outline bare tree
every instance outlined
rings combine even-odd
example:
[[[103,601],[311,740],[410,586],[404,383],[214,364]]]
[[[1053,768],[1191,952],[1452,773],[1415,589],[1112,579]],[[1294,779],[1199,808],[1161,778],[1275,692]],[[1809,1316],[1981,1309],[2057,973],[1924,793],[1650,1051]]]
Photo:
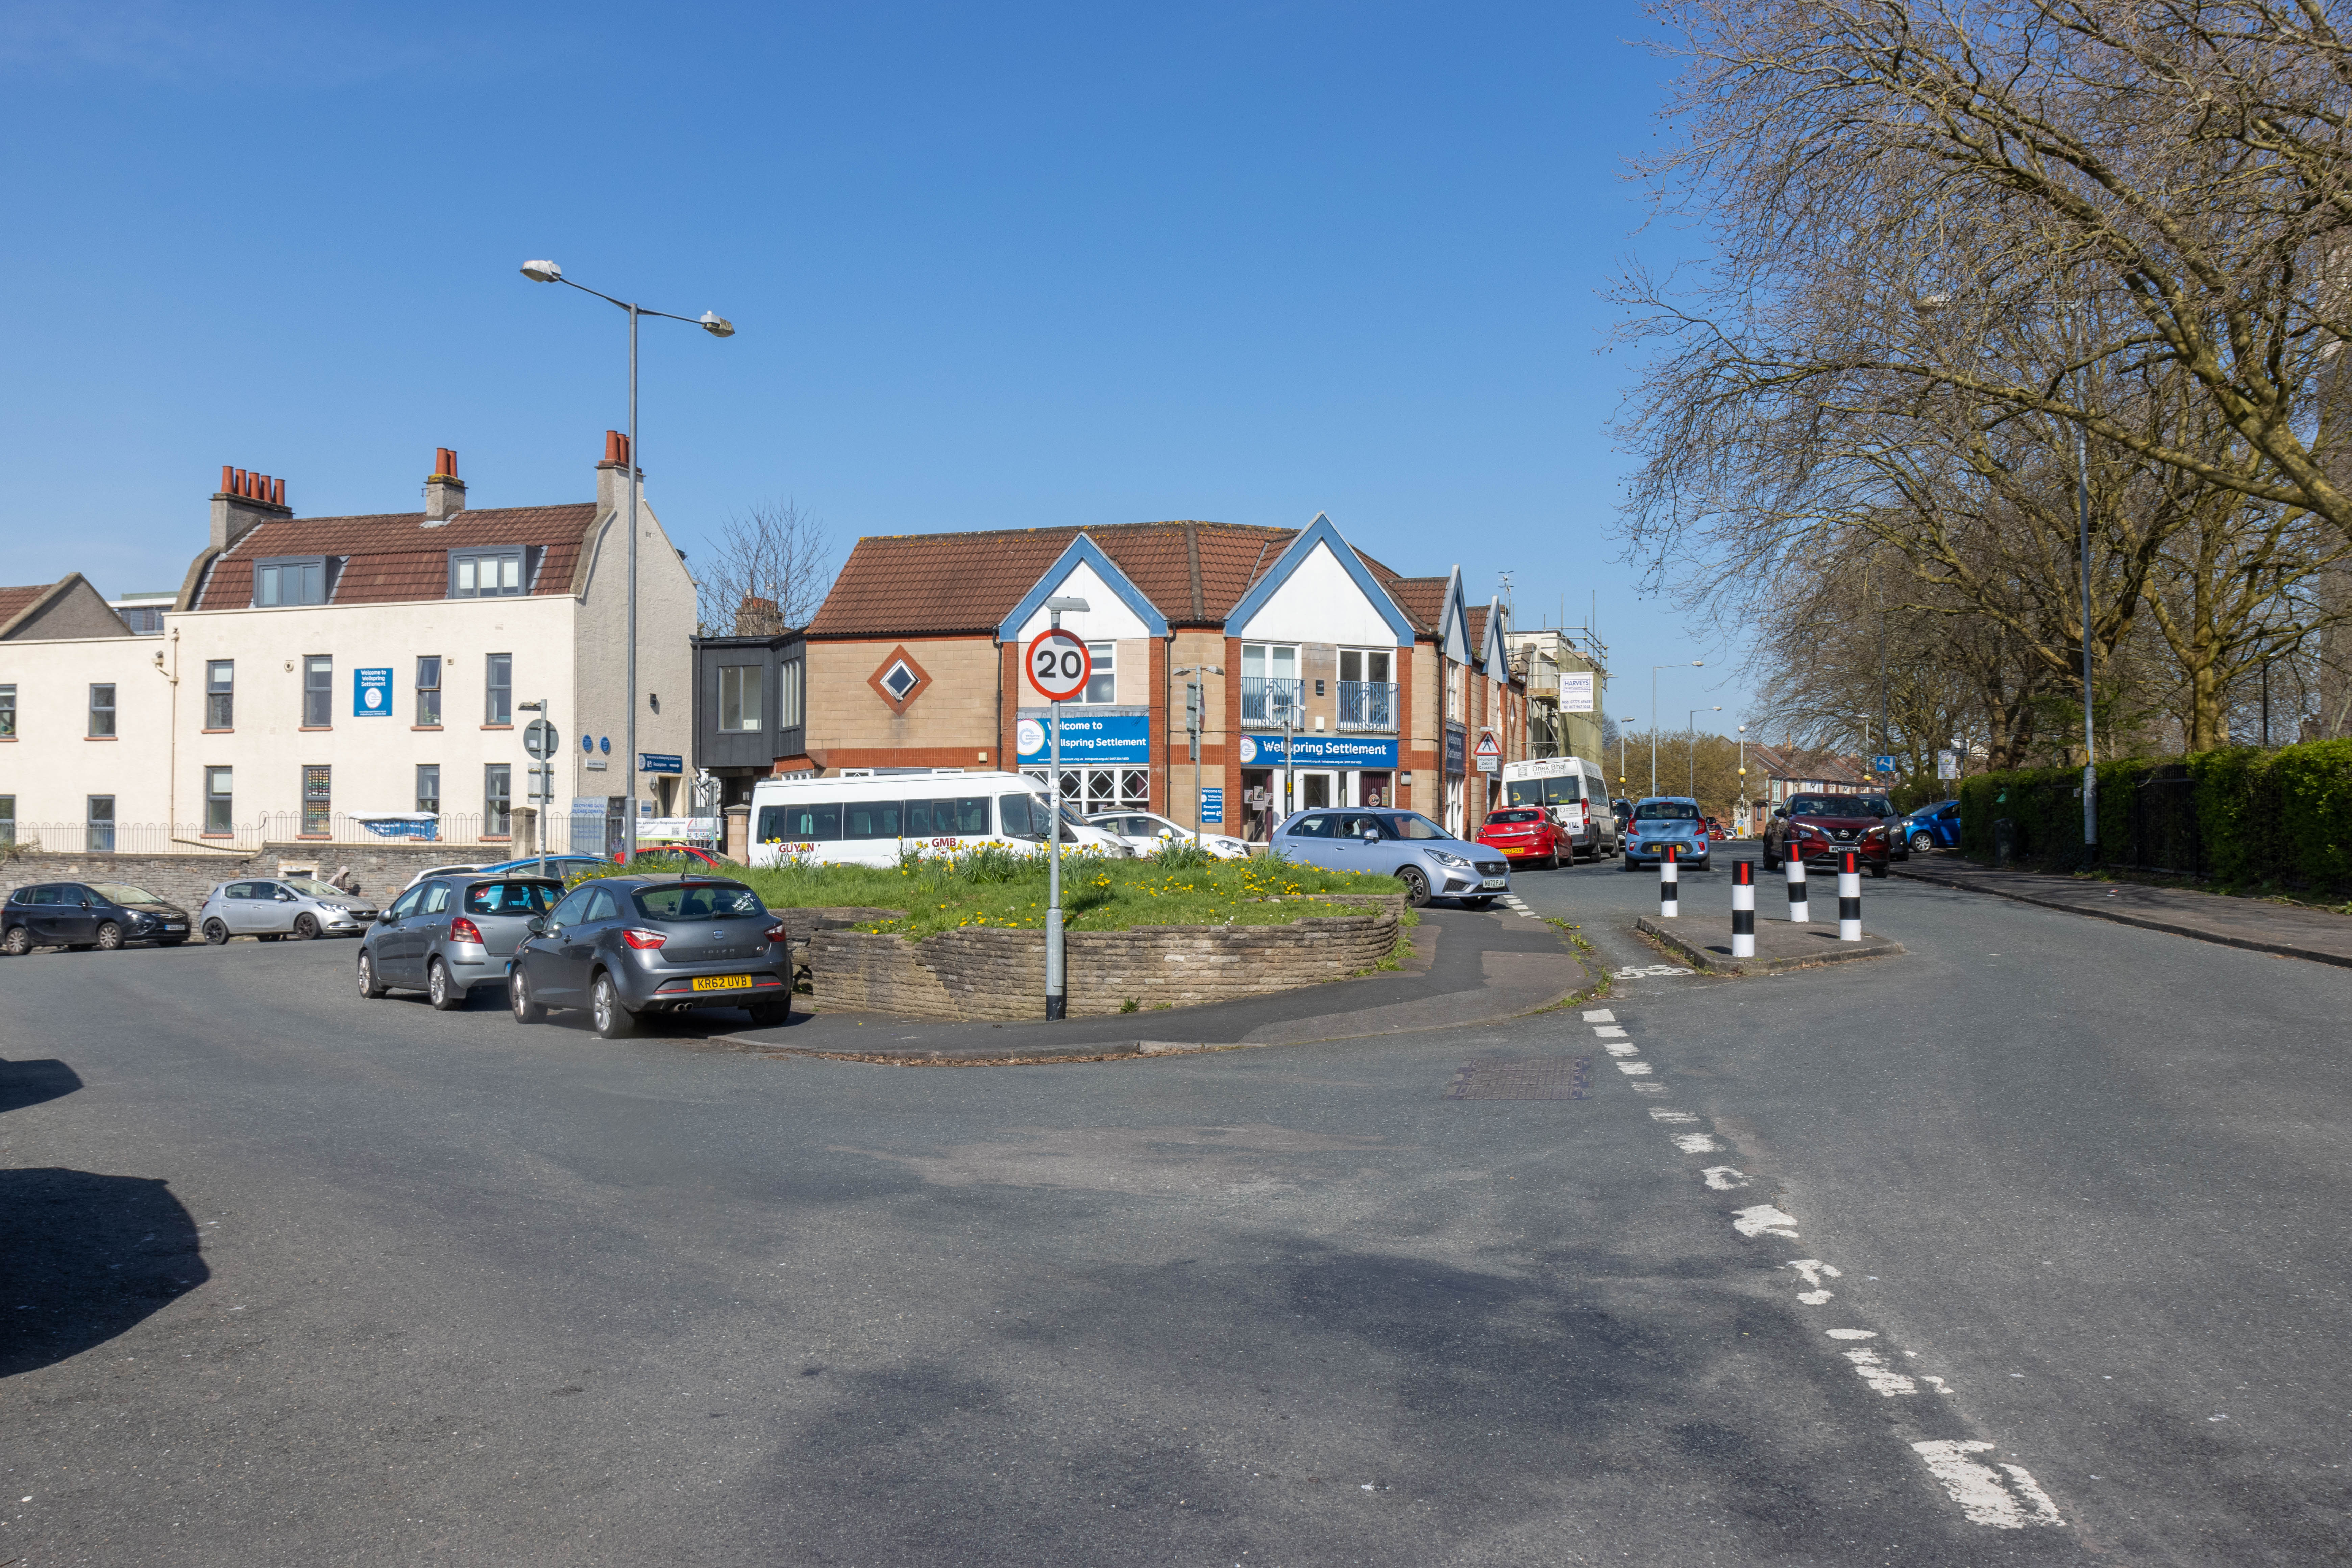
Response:
[[[755,505],[730,518],[717,533],[714,549],[699,580],[700,618],[707,631],[741,636],[771,636],[805,626],[824,600],[830,584],[831,542],[821,521],[790,500]]]

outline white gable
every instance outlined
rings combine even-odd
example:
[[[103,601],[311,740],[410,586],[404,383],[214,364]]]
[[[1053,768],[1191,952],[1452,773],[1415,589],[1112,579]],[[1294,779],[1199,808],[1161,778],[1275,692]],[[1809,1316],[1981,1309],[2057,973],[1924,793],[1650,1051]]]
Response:
[[[1245,625],[1232,634],[1252,640],[1378,647],[1399,647],[1397,634],[1326,542],[1318,542],[1309,555],[1297,563]]]
[[[1150,629],[1086,561],[1079,561],[1048,596],[1083,598],[1092,606],[1087,612],[1066,612],[1062,618],[1063,627],[1091,642],[1151,637]],[[1024,624],[1015,640],[1024,644],[1052,625],[1051,612],[1041,607]]]

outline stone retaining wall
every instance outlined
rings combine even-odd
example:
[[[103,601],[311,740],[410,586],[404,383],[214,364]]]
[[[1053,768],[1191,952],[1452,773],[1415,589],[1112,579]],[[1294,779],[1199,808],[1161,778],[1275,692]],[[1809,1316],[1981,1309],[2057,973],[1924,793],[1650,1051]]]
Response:
[[[316,867],[322,876],[331,876],[339,867],[350,867],[364,898],[383,902],[397,895],[420,871],[440,865],[472,862],[488,864],[507,858],[505,845],[422,844],[387,841],[381,844],[272,843],[252,852],[165,854],[84,854],[30,851],[0,865],[0,899],[16,887],[31,883],[114,881],[141,887],[194,913],[218,883],[243,879],[285,875],[280,866]]]
[[[1073,1016],[1120,1014],[1131,1000],[1139,1010],[1191,1005],[1287,990],[1358,974],[1389,955],[1398,944],[1402,895],[1328,900],[1377,906],[1367,915],[1311,917],[1284,926],[1169,926],[1068,934],[1066,939],[1066,1013]],[[1026,1020],[1041,1016],[1045,986],[1043,931],[961,928],[911,942],[902,935],[821,928],[808,945],[814,995],[825,1006],[947,1020]]]

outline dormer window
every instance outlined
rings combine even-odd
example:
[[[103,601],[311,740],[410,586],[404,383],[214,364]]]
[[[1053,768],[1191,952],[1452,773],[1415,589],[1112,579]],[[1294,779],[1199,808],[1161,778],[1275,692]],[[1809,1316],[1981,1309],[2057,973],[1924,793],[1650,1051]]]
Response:
[[[505,549],[451,551],[448,596],[453,598],[516,595],[525,593],[529,583],[524,549],[518,547]]]
[[[326,604],[331,589],[330,561],[325,556],[267,558],[257,562],[254,567],[254,605],[259,607]]]

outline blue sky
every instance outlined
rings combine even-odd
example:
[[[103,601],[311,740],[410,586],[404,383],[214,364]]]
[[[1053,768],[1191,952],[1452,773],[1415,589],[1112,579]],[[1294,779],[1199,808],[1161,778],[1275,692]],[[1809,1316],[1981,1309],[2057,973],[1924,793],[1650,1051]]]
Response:
[[[624,319],[593,299],[521,279],[520,260],[548,255],[583,282],[689,316],[712,308],[740,326],[732,341],[649,322],[642,368],[643,455],[653,500],[691,558],[704,529],[750,503],[793,497],[845,545],[858,534],[1190,517],[1297,525],[1319,510],[1400,571],[1462,569],[1477,598],[1514,572],[1519,624],[1584,620],[1595,590],[1616,673],[1609,707],[1648,723],[1651,664],[1705,657],[1709,669],[1666,674],[1662,717],[1728,728],[1744,699],[1732,649],[1702,646],[1668,605],[1637,599],[1611,531],[1622,463],[1606,436],[1624,367],[1604,351],[1611,270],[1629,254],[1664,260],[1694,237],[1650,229],[1622,160],[1654,144],[1662,65],[1629,41],[1644,28],[1633,5],[1548,6],[331,6],[0,4],[0,145],[13,211],[0,250],[12,310],[0,412],[11,467],[8,582],[86,573],[107,593],[178,585],[223,462],[281,476],[301,513],[413,510],[436,446],[456,447],[477,506],[585,499],[604,427],[625,420]]]

